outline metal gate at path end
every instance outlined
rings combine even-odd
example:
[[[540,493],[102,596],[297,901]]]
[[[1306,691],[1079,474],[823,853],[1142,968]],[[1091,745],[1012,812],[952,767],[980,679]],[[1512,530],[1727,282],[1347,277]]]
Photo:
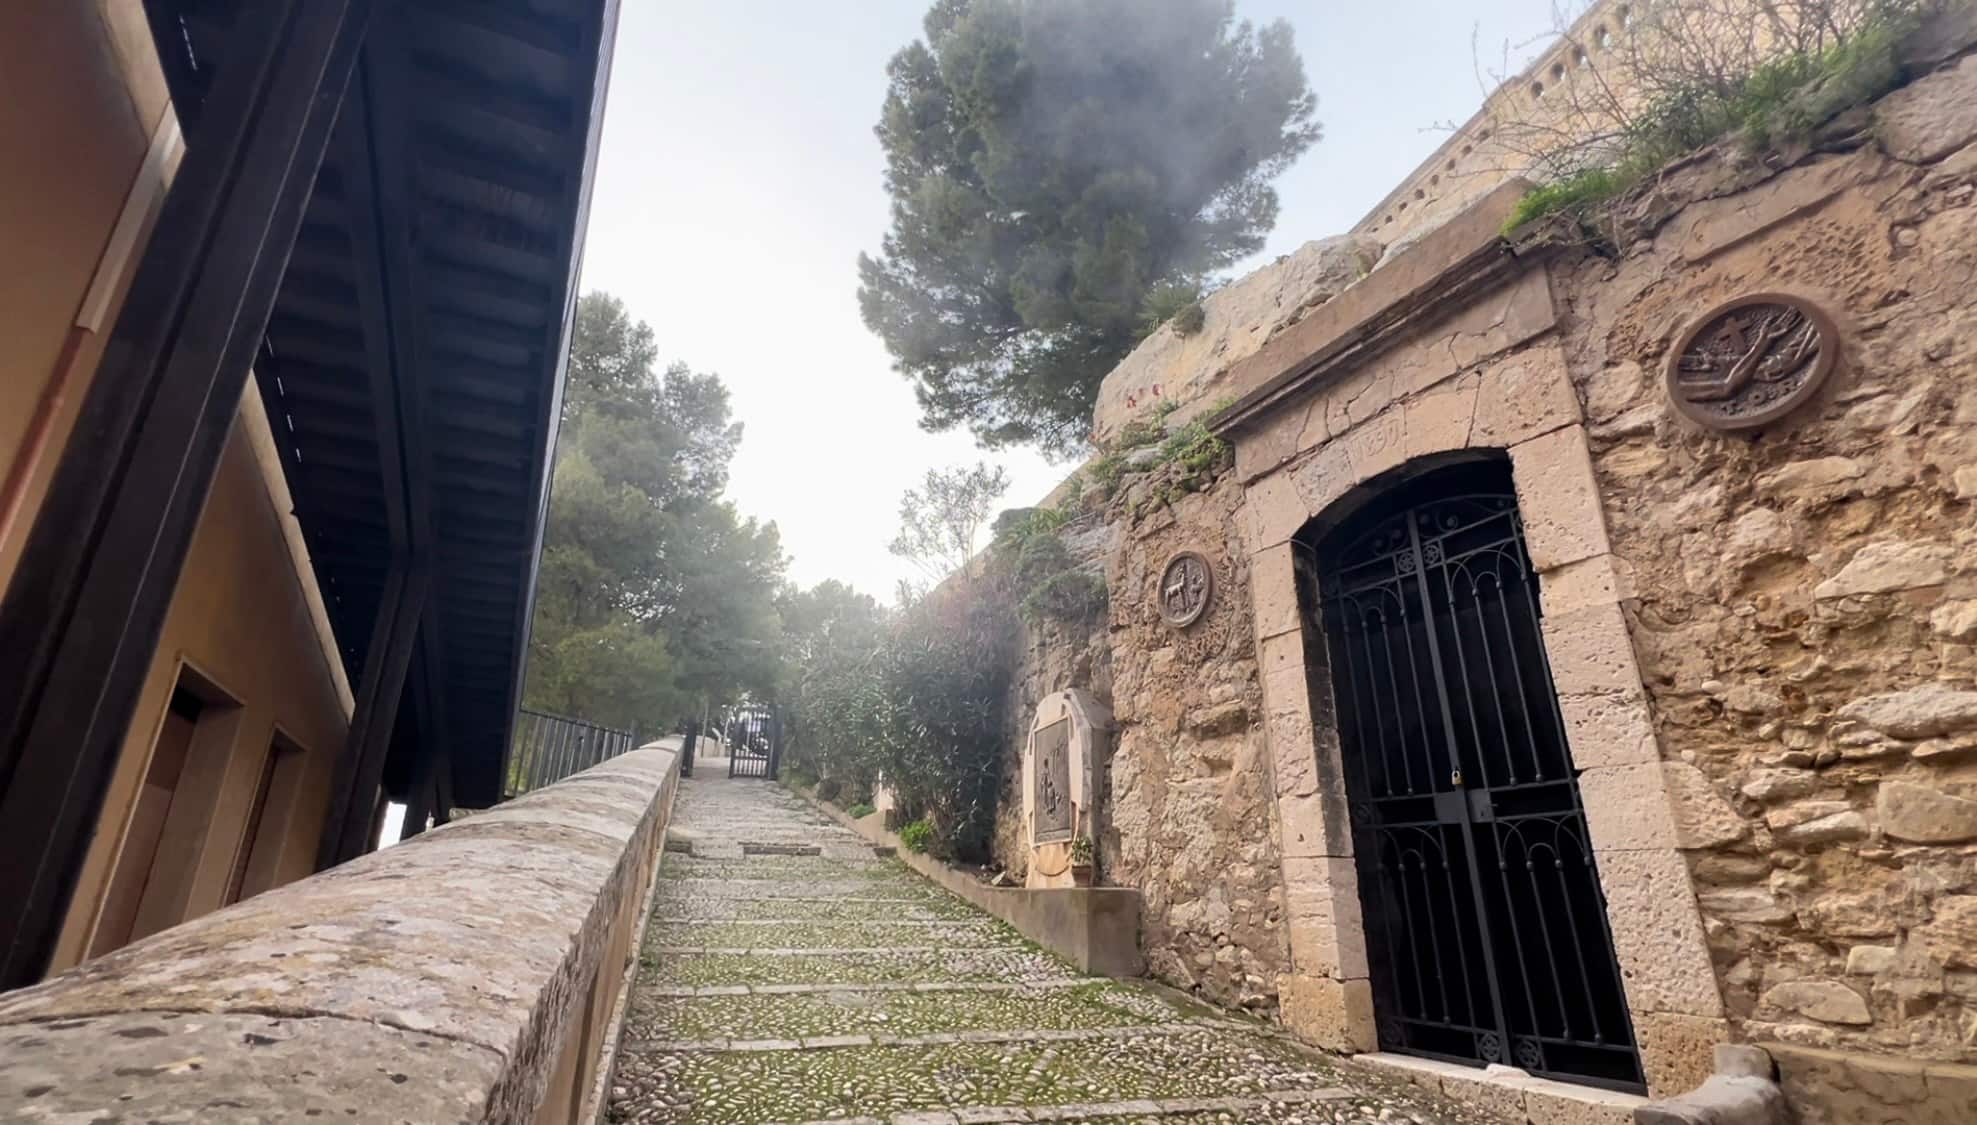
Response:
[[[728,750],[728,777],[733,778],[757,778],[772,780],[777,779],[781,749],[781,723],[774,709],[763,704],[743,704],[735,707],[729,713],[722,731]]]

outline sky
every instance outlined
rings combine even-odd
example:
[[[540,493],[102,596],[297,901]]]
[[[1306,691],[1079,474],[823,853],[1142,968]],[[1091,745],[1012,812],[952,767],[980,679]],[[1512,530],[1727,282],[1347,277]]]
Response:
[[[582,270],[582,287],[612,291],[655,330],[662,358],[721,375],[745,430],[728,494],[744,514],[776,523],[800,586],[836,577],[885,600],[913,568],[884,550],[897,527],[899,498],[929,470],[984,460],[1006,466],[1012,482],[1006,506],[1032,505],[1074,469],[1027,450],[981,451],[964,431],[930,435],[920,429],[913,390],[857,315],[855,262],[860,251],[875,251],[888,223],[883,154],[874,135],[890,55],[919,35],[927,0],[636,0],[623,4]],[[1317,100],[1324,137],[1278,180],[1280,219],[1263,252],[1234,271],[1239,275],[1310,240],[1344,232],[1443,141],[1441,125],[1466,119],[1484,99],[1477,61],[1492,69],[1554,25],[1552,0],[1235,0],[1239,19],[1290,22]]]

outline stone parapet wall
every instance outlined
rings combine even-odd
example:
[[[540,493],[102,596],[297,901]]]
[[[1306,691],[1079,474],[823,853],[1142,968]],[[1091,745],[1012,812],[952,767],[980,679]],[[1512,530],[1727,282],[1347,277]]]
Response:
[[[151,937],[33,987],[0,997],[0,1082],[17,1111],[52,1120],[291,1120],[561,1122],[593,1117],[598,1057],[648,901],[678,775],[674,749],[650,748],[630,753],[507,804]]]

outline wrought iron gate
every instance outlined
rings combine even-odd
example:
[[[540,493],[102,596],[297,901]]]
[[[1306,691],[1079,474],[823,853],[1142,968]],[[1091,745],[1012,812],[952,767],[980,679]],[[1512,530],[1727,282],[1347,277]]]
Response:
[[[1507,465],[1494,462],[1450,467],[1398,486],[1319,544],[1319,588],[1333,681],[1381,1048],[1464,1061],[1505,1063],[1540,1073],[1639,1091],[1642,1078],[1582,809],[1539,627],[1540,611]]]
[[[729,777],[734,778],[758,777],[772,780],[777,778],[780,753],[780,725],[774,710],[764,705],[750,704],[736,707],[729,715],[725,731],[729,756]]]

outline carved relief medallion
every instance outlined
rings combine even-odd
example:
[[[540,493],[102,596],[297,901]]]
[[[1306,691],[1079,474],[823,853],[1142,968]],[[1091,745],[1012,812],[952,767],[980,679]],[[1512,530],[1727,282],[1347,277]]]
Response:
[[[1780,293],[1759,293],[1741,297],[1717,306],[1692,324],[1678,339],[1666,362],[1665,383],[1672,404],[1687,418],[1716,430],[1751,429],[1776,420],[1811,398],[1834,369],[1840,348],[1837,325],[1825,311],[1802,297]]]
[[[1163,570],[1159,590],[1159,605],[1162,617],[1171,626],[1182,629],[1198,620],[1208,608],[1213,592],[1213,569],[1205,557],[1194,551],[1183,551],[1172,557]]]

